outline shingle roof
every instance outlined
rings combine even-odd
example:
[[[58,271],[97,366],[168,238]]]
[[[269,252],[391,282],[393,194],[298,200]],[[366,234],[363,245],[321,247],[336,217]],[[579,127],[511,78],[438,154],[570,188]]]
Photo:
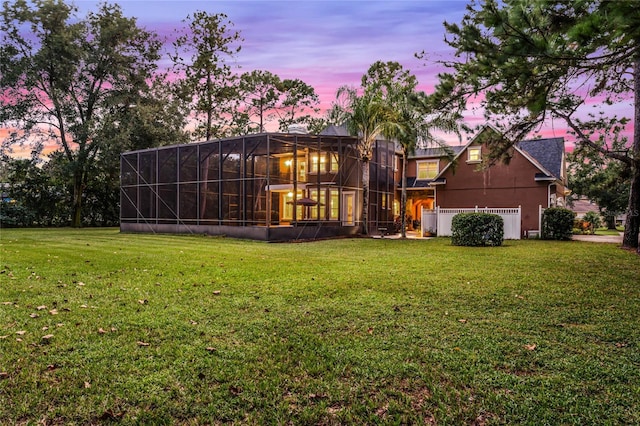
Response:
[[[559,179],[562,177],[562,166],[564,151],[564,138],[548,138],[546,139],[539,139],[522,141],[516,144],[516,146],[526,152],[537,161],[543,167],[551,173],[555,177]]]
[[[439,147],[434,147],[432,148],[416,149],[414,153],[408,157],[411,159],[429,157],[442,157],[447,155],[443,148]],[[448,146],[453,152],[454,155],[456,155],[464,149],[464,146]]]
[[[324,136],[351,136],[347,130],[345,126],[341,126],[331,125],[322,130],[319,135]]]

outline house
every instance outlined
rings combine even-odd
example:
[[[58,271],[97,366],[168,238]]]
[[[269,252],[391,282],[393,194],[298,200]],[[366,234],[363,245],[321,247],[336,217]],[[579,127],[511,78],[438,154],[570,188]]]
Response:
[[[204,142],[128,152],[121,155],[121,230],[128,232],[197,233],[272,241],[302,240],[355,235],[362,231],[362,200],[361,163],[356,149],[357,139],[348,135],[343,128],[331,126],[319,135],[297,133],[265,133]],[[440,148],[418,150],[407,160],[408,211],[414,221],[421,221],[423,213],[441,208],[457,209],[483,207],[518,208],[518,237],[539,231],[541,208],[563,204],[565,187],[564,143],[562,138],[542,139],[520,142],[511,150],[509,164],[488,164],[488,144],[499,134],[488,125],[464,146],[451,147],[449,154]],[[378,140],[375,144],[373,157],[370,163],[369,234],[393,230],[400,213],[400,155],[394,142]]]
[[[357,138],[333,133],[329,130],[321,135],[293,133],[265,133],[190,144],[163,147],[123,153],[121,157],[121,230],[128,232],[197,233],[274,241],[326,238],[359,234],[362,226],[361,218],[362,192],[360,161],[356,149]],[[370,202],[369,218],[371,231],[392,226],[395,185],[393,167],[395,145],[391,142],[377,140],[371,165]]]
[[[507,164],[501,161],[491,162],[489,158],[489,146],[500,134],[490,126],[486,126],[464,146],[452,147],[455,155],[452,162],[441,149],[419,150],[409,158],[407,166],[408,210],[413,217],[421,217],[421,211],[432,210],[437,207],[449,209],[473,209],[479,207],[520,209],[520,236],[526,236],[540,231],[541,209],[554,206],[563,206],[566,189],[564,138],[554,138],[520,141],[508,152],[509,160]]]

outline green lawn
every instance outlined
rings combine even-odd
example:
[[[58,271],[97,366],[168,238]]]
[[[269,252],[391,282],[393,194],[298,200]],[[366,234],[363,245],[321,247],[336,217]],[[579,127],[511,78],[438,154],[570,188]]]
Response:
[[[117,422],[124,424],[474,424],[640,424],[640,256],[612,245],[582,242],[508,241],[499,248],[453,247],[445,237],[431,240],[349,239],[296,244],[275,244],[210,237],[120,234],[116,229],[70,229],[0,230],[0,424],[83,424]]]

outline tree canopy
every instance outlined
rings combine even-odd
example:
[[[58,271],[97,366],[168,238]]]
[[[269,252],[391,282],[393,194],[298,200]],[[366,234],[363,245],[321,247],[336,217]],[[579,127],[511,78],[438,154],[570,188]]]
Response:
[[[72,225],[81,226],[83,196],[91,169],[106,145],[100,131],[107,125],[114,125],[114,110],[133,106],[149,88],[147,82],[152,79],[161,44],[155,35],[137,26],[135,19],[124,17],[118,5],[101,4],[96,12],[90,12],[84,20],[76,18],[77,9],[61,1],[36,0],[32,2],[20,0],[3,4],[0,25],[2,36],[0,47],[0,123],[13,129],[12,136],[4,143],[31,141],[35,138],[56,142],[67,163],[68,179],[73,190],[72,205]]]
[[[456,58],[446,64],[452,71],[441,75],[437,91],[438,101],[447,108],[464,110],[471,99],[479,99],[486,118],[502,132],[504,140],[496,146],[492,155],[496,158],[509,159],[514,143],[537,131],[544,122],[556,119],[563,120],[576,138],[576,145],[624,163],[631,171],[631,186],[628,199],[628,212],[623,245],[637,248],[640,219],[640,109],[637,102],[640,92],[640,9],[635,1],[615,1],[585,0],[575,1],[503,0],[488,0],[479,4],[471,2],[460,24],[445,23],[448,44],[456,50]],[[632,118],[607,115],[606,106],[630,101],[635,105],[634,131],[633,140],[621,151],[615,148],[617,141],[610,139],[620,134],[610,131],[617,126],[624,126]],[[585,115],[586,105],[594,102],[602,106],[597,114]]]
[[[241,49],[240,43],[242,39],[239,32],[232,29],[232,24],[224,13],[210,14],[200,10],[182,21],[188,26],[178,31],[179,35],[173,44],[175,52],[170,55],[174,65],[173,69],[179,76],[178,84],[180,88],[180,93],[189,104],[193,113],[192,118],[198,123],[193,133],[196,140],[218,138],[230,135],[232,125],[231,118],[234,102],[237,98],[237,90],[238,76],[232,72],[233,65],[229,63]]]

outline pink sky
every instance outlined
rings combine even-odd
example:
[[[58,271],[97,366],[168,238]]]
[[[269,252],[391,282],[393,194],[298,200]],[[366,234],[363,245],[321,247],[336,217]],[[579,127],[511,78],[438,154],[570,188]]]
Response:
[[[233,1],[119,0],[125,15],[137,18],[138,24],[171,40],[175,29],[183,27],[182,20],[195,11],[226,14],[244,39],[237,61],[241,72],[257,69],[267,70],[284,78],[299,78],[314,87],[320,98],[322,108],[328,107],[335,98],[337,87],[344,85],[359,85],[360,78],[374,61],[397,61],[416,75],[420,83],[419,89],[430,93],[435,83],[438,71],[442,70],[437,61],[450,58],[454,51],[444,43],[443,21],[460,22],[468,2],[460,0],[338,1],[251,1],[239,0]],[[564,136],[571,143],[571,136],[566,136],[564,123],[554,122],[539,131],[542,136]],[[76,1],[81,18],[89,11],[97,9],[98,1]],[[630,102],[614,106],[618,115],[632,116],[633,109]],[[484,124],[482,114],[469,112],[466,117],[470,124]],[[415,53],[426,51],[428,62],[414,58]],[[169,61],[165,58],[162,66],[169,66]],[[450,143],[459,143],[454,135]]]

